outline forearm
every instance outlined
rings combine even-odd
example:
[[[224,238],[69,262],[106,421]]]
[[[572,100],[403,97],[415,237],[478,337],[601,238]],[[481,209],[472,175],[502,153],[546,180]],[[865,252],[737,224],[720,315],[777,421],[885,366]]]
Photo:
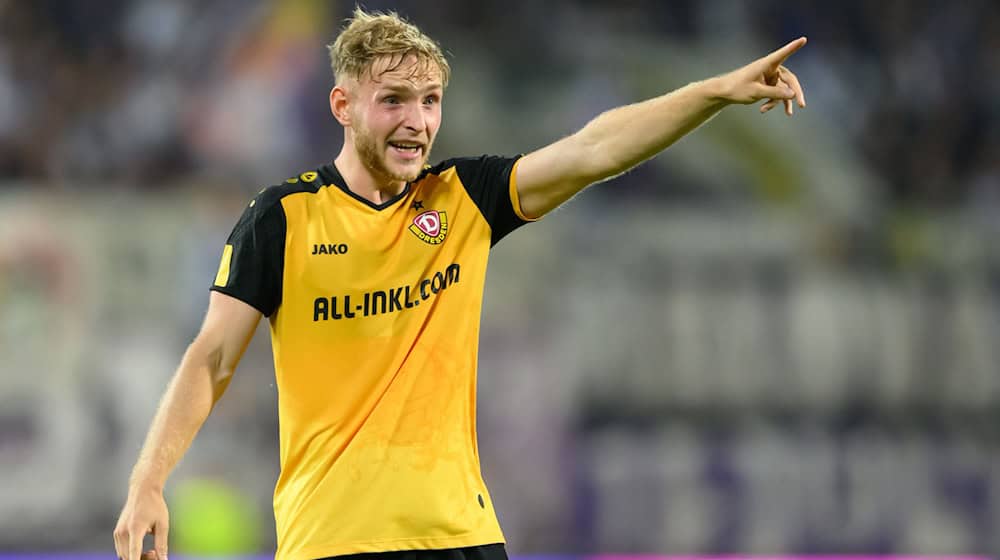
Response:
[[[540,217],[568,200],[586,186],[618,175],[659,153],[715,115],[728,104],[750,104],[765,99],[769,100],[760,108],[762,113],[783,102],[787,114],[791,117],[793,100],[805,108],[805,98],[796,76],[781,63],[807,42],[801,37],[768,55],[728,73],[683,87],[665,95],[638,103],[617,108],[601,114],[576,133],[528,154],[518,162],[514,178],[522,214],[527,216]]]
[[[572,137],[586,156],[583,161],[587,162],[583,170],[587,183],[597,182],[622,173],[657,154],[711,118],[727,105],[720,90],[723,86],[717,78],[691,84],[664,95],[641,102],[616,108],[603,113],[594,119]]]
[[[230,376],[222,371],[218,360],[200,350],[195,342],[187,351],[177,372],[171,381],[161,401],[130,479],[130,488],[138,486],[161,489],[170,473],[182,457],[228,384]]]

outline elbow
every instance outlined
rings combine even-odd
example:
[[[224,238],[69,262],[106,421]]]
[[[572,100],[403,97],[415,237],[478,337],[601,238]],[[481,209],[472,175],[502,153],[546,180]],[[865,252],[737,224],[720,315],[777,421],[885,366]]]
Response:
[[[222,348],[214,348],[208,352],[205,358],[204,364],[208,371],[216,398],[224,391],[230,380],[235,370],[226,363]]]
[[[577,134],[576,142],[579,165],[574,166],[576,173],[575,182],[585,185],[589,185],[603,181],[622,172],[622,163],[616,160],[614,146],[607,145],[610,139],[597,134],[592,134],[585,128]]]
[[[207,377],[212,389],[214,400],[218,399],[227,387],[235,369],[225,358],[224,348],[220,345],[211,344],[206,341],[196,339],[188,348],[185,357],[188,367],[183,367],[182,371],[198,372],[202,379]]]

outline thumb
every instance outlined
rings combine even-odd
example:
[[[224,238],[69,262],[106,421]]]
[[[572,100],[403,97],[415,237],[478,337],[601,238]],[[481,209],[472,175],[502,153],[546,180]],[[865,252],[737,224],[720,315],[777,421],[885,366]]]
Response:
[[[755,98],[760,99],[778,99],[783,100],[795,98],[795,92],[790,88],[782,83],[776,85],[756,84]]]
[[[153,531],[154,535],[154,547],[156,554],[157,560],[167,560],[168,544],[168,534],[169,528],[167,522],[161,522],[156,524]]]

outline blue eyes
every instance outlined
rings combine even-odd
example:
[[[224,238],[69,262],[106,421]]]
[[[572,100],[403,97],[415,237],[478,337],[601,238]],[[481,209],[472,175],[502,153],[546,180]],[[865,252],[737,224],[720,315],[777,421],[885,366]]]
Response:
[[[384,98],[381,102],[392,105],[397,105],[401,103],[400,98],[393,96],[389,96]],[[439,103],[440,99],[436,96],[430,96],[421,101],[425,105],[433,105]]]

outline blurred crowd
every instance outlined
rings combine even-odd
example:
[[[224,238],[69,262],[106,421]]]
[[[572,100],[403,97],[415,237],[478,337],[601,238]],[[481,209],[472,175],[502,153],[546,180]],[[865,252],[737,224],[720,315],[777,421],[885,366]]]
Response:
[[[490,125],[445,127],[443,144],[483,151],[498,147],[524,151],[572,130],[601,110],[635,98],[613,83],[635,55],[620,45],[640,40],[699,51],[734,42],[734,30],[746,47],[771,48],[804,33],[812,43],[790,63],[803,76],[812,111],[826,114],[857,155],[880,179],[889,203],[928,208],[1000,205],[1000,35],[1000,5],[989,0],[972,0],[947,4],[924,1],[805,3],[676,0],[671,2],[559,0],[543,4],[488,2],[364,3],[370,9],[398,9],[440,40],[459,68],[504,89],[494,93],[493,115],[517,115],[522,99],[586,72],[584,97],[561,122],[550,122],[549,136],[536,138],[529,129],[519,143],[490,142]],[[116,181],[148,189],[177,184],[194,175],[229,177],[237,182],[266,183],[329,158],[338,150],[340,132],[328,115],[326,92],[333,81],[324,49],[353,3],[312,0],[249,2],[242,0],[109,0],[97,6],[84,0],[40,0],[31,2],[0,1],[0,169],[0,179],[38,181],[70,188]],[[701,72],[700,76],[740,64],[763,52],[745,51]],[[646,189],[622,190],[641,197]]]
[[[588,192],[547,219],[514,233],[493,251],[483,315],[478,420],[484,471],[513,553],[571,552],[778,553],[838,552],[947,554],[1000,551],[1000,375],[1000,248],[1000,3],[993,0],[838,2],[597,0],[372,2],[366,8],[400,11],[441,42],[454,68],[433,160],[460,155],[526,152],[573,131],[599,112],[731,69],[804,34],[811,42],[788,63],[805,85],[808,107],[791,118],[734,107],[645,166]],[[251,193],[335,156],[343,134],[328,112],[327,93],[333,82],[325,47],[355,4],[329,0],[0,0],[0,472],[0,550],[108,550],[131,466],[159,396],[202,319],[223,243]],[[173,477],[168,493],[179,539],[208,520],[235,519],[249,552],[274,548],[270,502],[277,466],[276,392],[265,325],[261,327],[231,387]],[[251,521],[209,507],[234,503]]]
[[[233,1],[110,1],[99,4],[73,0],[3,3],[0,61],[0,95],[6,108],[0,126],[0,176],[6,179],[43,180],[69,189],[123,182],[140,189],[176,185],[183,178],[219,170],[237,171],[236,180],[265,169],[278,176],[272,164],[283,163],[315,142],[316,129],[321,124],[303,98],[311,80],[319,80],[312,91],[322,91],[325,78],[316,72],[324,53],[312,32],[326,30],[325,20],[299,15],[299,8],[283,10],[291,15],[273,20],[265,16],[279,5]]]
[[[893,0],[873,2],[851,1],[834,3],[808,2],[790,5],[774,2],[752,10],[754,25],[764,37],[784,37],[800,30],[814,38],[809,56],[818,57],[818,64],[832,69],[838,83],[820,82],[810,86],[835,90],[837,105],[816,109],[836,114],[863,158],[886,181],[893,202],[931,207],[975,205],[988,197],[994,206],[1000,194],[1000,106],[995,102],[1000,94],[1000,4],[988,0],[943,4],[926,1]]]

